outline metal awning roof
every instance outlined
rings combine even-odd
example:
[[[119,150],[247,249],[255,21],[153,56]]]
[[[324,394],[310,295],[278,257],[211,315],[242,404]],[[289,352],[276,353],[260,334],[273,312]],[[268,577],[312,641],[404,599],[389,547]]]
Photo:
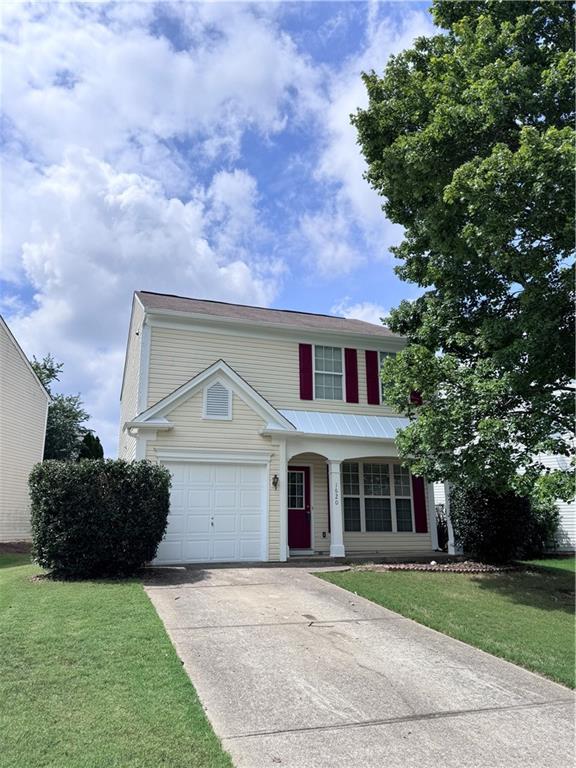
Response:
[[[408,426],[410,420],[402,417],[374,416],[311,411],[287,410],[280,410],[281,414],[292,423],[298,432],[312,435],[365,438],[394,439],[398,430]]]

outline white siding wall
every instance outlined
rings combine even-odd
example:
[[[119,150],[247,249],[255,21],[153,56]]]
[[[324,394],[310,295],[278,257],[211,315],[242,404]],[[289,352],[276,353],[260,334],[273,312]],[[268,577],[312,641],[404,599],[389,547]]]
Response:
[[[315,410],[329,412],[358,413],[373,415],[383,415],[393,413],[383,406],[368,405],[366,401],[366,374],[364,349],[385,349],[385,340],[376,339],[358,350],[359,404],[352,404],[341,401],[316,400],[312,401],[301,400],[299,394],[299,343],[303,339],[295,338],[255,336],[229,333],[219,329],[215,332],[186,328],[151,327],[150,383],[148,397],[149,407],[219,359],[223,359],[255,389],[277,408]],[[338,346],[338,342],[323,340],[319,335],[318,343]]]
[[[557,535],[557,547],[559,551],[571,551],[576,549],[576,500],[572,498],[572,501],[566,502],[557,499],[557,504],[560,514],[560,520],[559,529]],[[538,456],[538,459],[547,467],[554,470],[562,469],[565,470],[569,468],[569,461],[567,457],[547,454]]]
[[[12,338],[0,321],[0,542],[30,540],[30,508],[28,488],[28,476],[34,464],[42,460],[48,404],[48,400],[39,383],[23,359]]]
[[[279,499],[280,487],[276,491],[272,486],[271,479],[279,470],[279,455],[278,446],[269,438],[263,437],[258,433],[266,424],[242,399],[234,394],[232,402],[232,411],[233,417],[231,421],[202,419],[203,403],[203,393],[199,392],[170,412],[168,418],[175,428],[166,432],[159,432],[156,439],[147,443],[146,457],[150,460],[158,461],[156,448],[200,449],[230,451],[266,450],[273,454],[270,466],[269,489],[269,516],[268,521],[269,559],[278,561],[280,554],[280,514]]]
[[[125,422],[134,418],[139,413],[138,404],[139,382],[141,359],[141,347],[144,312],[142,306],[138,300],[134,299],[133,310],[130,325],[125,364],[124,385],[121,397],[120,417],[119,458],[130,460],[135,459],[136,440],[121,428]]]

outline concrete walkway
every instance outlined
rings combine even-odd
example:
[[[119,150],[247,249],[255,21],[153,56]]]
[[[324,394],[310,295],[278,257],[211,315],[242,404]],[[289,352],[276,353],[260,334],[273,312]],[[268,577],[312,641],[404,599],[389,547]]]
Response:
[[[285,768],[510,768],[567,768],[574,764],[574,700],[570,690],[426,628],[315,577],[307,568],[168,569],[149,578],[146,588],[194,684],[214,729],[238,768],[280,767]]]

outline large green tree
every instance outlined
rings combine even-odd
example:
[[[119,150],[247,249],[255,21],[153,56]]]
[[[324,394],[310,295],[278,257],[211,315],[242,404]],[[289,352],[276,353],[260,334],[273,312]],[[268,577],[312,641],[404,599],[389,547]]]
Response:
[[[499,492],[566,480],[560,476],[548,477],[534,456],[545,450],[567,455],[572,451],[574,379],[573,297],[574,211],[574,7],[568,2],[435,1],[431,10],[439,34],[415,41],[414,47],[389,60],[383,75],[364,74],[370,105],[352,117],[368,167],[367,179],[383,198],[386,216],[404,227],[404,240],[393,250],[401,263],[395,270],[403,280],[419,285],[424,291],[414,302],[402,301],[387,320],[392,329],[408,337],[408,349],[385,363],[383,374],[388,402],[413,419],[397,440],[402,454],[415,470],[432,478],[487,486]],[[421,392],[421,404],[408,393]]]
[[[52,397],[48,412],[44,453],[44,459],[76,460],[82,448],[84,439],[89,431],[83,424],[89,419],[89,415],[84,409],[80,395],[65,395],[52,393],[51,386],[54,381],[58,381],[63,368],[63,364],[55,361],[52,355],[48,354],[40,362],[34,357],[31,364],[37,375]]]

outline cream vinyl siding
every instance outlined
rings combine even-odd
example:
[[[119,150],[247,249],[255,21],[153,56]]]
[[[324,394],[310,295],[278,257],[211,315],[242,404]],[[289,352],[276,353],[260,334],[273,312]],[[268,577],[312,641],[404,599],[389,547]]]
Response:
[[[203,419],[203,392],[199,392],[168,413],[166,417],[175,427],[171,430],[157,433],[157,438],[147,443],[146,458],[157,463],[156,448],[197,449],[231,451],[268,450],[272,455],[268,480],[269,504],[268,529],[268,545],[269,559],[278,561],[280,554],[280,511],[279,500],[280,486],[276,491],[272,486],[271,478],[279,472],[279,457],[278,446],[269,438],[265,438],[258,433],[266,424],[241,398],[234,394],[232,398],[232,420]]]
[[[4,323],[0,320],[0,542],[30,540],[30,505],[28,487],[28,478],[33,465],[42,460],[43,454],[48,403],[48,397],[37,379],[26,363]]]
[[[327,412],[355,413],[373,415],[394,413],[384,406],[368,405],[366,401],[366,388],[365,349],[380,349],[384,344],[379,340],[358,349],[359,404],[354,404],[343,401],[323,400],[300,400],[299,391],[299,338],[263,337],[227,333],[219,329],[215,332],[199,329],[152,326],[148,400],[148,408],[216,361],[221,358],[276,408],[317,410]],[[319,335],[316,343],[335,345],[334,339],[328,342]]]
[[[136,440],[123,429],[124,423],[134,418],[138,413],[138,402],[143,322],[144,318],[144,310],[139,301],[135,298],[133,304],[133,308],[130,325],[125,364],[124,383],[121,395],[120,416],[119,458],[130,460],[135,459]]]
[[[344,531],[344,543],[347,555],[370,553],[394,556],[408,554],[432,554],[432,540],[429,532],[425,534],[412,532],[402,533],[370,532],[360,533]],[[321,553],[329,553],[330,535],[328,528],[328,486],[326,460],[317,454],[303,453],[290,459],[289,466],[309,465],[312,469],[312,538],[314,550]],[[367,457],[363,459],[355,459],[351,461],[361,461],[373,463],[398,463],[393,459],[386,457]],[[428,511],[428,494],[426,493],[427,513]],[[326,539],[321,535],[326,531]]]

